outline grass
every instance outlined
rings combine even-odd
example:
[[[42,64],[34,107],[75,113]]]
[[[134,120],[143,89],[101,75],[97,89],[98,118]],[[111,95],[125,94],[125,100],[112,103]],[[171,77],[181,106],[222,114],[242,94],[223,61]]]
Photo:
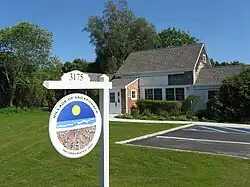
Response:
[[[154,186],[175,187],[203,187],[207,186],[220,187],[250,187],[250,165],[249,160],[243,160],[243,159],[194,153],[179,152],[121,145],[114,144],[115,141],[119,141],[175,127],[177,125],[162,124],[120,123],[114,122],[110,124],[110,187],[150,187]],[[76,187],[81,186],[86,187],[99,186],[99,143],[89,154],[82,158],[78,159],[70,159],[60,156],[51,145],[48,135],[48,121],[49,113],[40,111],[30,111],[10,115],[0,114],[0,138],[1,142],[0,149],[0,186],[17,187],[23,186],[28,187],[45,187],[55,186]]]

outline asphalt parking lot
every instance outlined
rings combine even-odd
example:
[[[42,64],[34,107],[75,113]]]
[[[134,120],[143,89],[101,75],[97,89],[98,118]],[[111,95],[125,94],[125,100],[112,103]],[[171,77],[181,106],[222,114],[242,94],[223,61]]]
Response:
[[[221,154],[246,158],[250,158],[250,126],[242,128],[226,126],[220,126],[198,125],[194,125],[192,126],[157,135],[133,141],[125,144],[141,146],[154,147],[158,148],[169,149],[207,153]]]

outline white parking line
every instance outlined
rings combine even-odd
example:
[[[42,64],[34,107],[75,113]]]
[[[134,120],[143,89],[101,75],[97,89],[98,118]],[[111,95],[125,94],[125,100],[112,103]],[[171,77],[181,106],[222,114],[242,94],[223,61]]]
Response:
[[[219,132],[212,130],[203,130],[192,128],[188,128],[186,129],[182,129],[182,131],[198,132],[202,132],[215,133],[230,134],[235,134],[239,135],[246,134],[250,134],[250,130],[249,132],[247,131],[243,132],[245,131],[235,132],[227,131],[223,132]],[[225,127],[220,127],[223,128]]]
[[[215,128],[204,126],[199,126],[206,129],[212,130],[217,132],[226,133],[226,131],[223,131]]]
[[[222,128],[229,130],[243,133],[248,134],[250,134],[250,131],[242,130],[228,127],[219,127]]]
[[[157,138],[170,139],[181,140],[196,141],[205,142],[220,143],[235,144],[250,145],[250,142],[244,142],[228,141],[216,140],[200,139],[188,138],[180,137],[164,136],[156,136]]]
[[[130,139],[123,141],[114,142],[117,144],[125,144],[131,142],[140,140],[152,137],[163,134],[170,132],[176,131],[181,129],[186,128],[193,126],[193,124],[187,124],[189,125],[184,125],[173,128],[166,130],[150,134],[149,134],[142,136]]]

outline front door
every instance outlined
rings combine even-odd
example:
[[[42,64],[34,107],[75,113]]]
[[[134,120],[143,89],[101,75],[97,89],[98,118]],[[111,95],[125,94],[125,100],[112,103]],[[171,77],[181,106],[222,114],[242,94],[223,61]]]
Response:
[[[120,114],[121,112],[121,96],[120,89],[114,90],[112,89],[110,92],[110,114]]]

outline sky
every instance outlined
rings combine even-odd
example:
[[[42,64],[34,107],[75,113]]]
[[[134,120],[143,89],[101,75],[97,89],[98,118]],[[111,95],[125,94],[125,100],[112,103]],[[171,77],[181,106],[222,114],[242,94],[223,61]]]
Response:
[[[58,122],[62,121],[77,120],[82,119],[95,117],[95,115],[91,108],[85,103],[84,102],[74,101],[76,102],[72,102],[65,106],[60,113],[58,118],[57,120]],[[73,115],[72,110],[73,106],[74,106],[77,105],[80,107],[80,112],[78,116]]]
[[[161,0],[127,0],[129,8],[139,17],[144,17],[149,21],[155,25],[157,32],[169,27],[174,27],[188,32],[197,38],[206,45],[207,52],[209,57],[219,61],[231,61],[238,60],[244,63],[250,64],[250,0],[244,0],[177,0],[173,1]],[[81,31],[87,25],[89,16],[101,15],[107,0],[42,0],[38,1],[30,0],[0,0],[1,11],[0,12],[0,28],[14,25],[22,21],[27,21],[31,23],[37,24],[53,33],[53,54],[60,58],[61,61],[71,61],[77,58],[82,58],[88,61],[95,61],[94,46],[90,45],[89,33]]]

